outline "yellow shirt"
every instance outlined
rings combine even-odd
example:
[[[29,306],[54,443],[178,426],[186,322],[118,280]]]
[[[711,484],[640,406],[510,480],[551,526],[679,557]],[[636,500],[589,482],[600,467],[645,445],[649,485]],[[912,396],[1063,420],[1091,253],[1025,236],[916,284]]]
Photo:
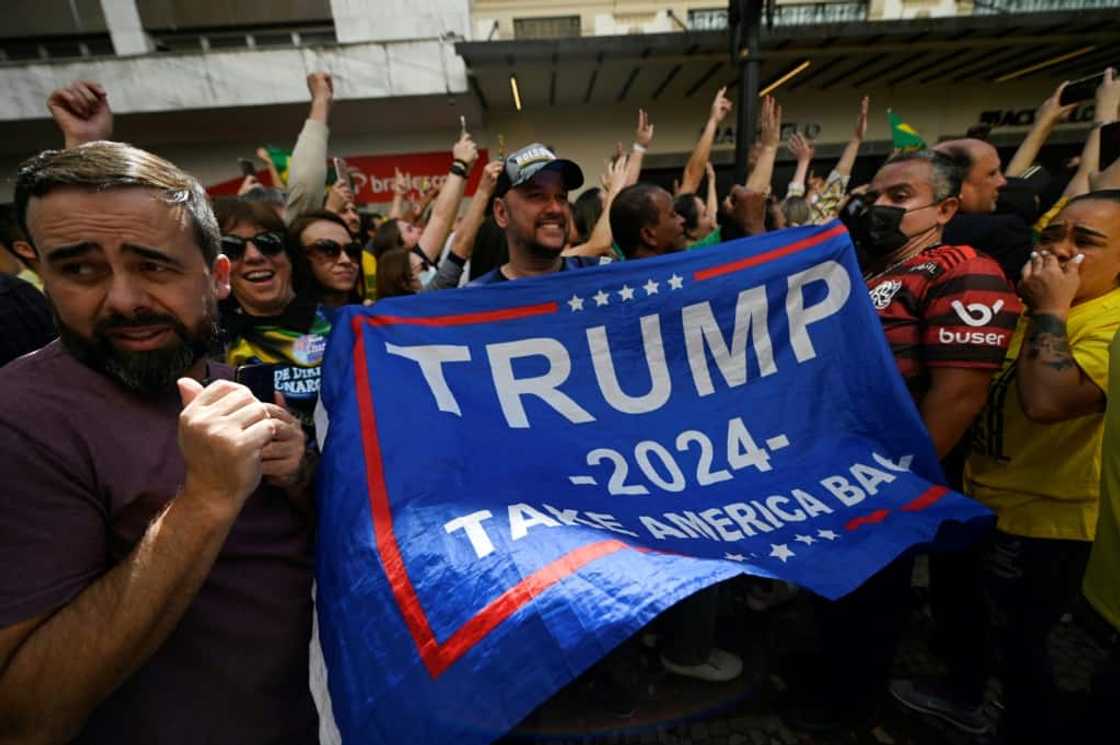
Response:
[[[992,508],[998,515],[998,529],[1011,534],[1042,538],[1093,540],[1096,528],[1100,488],[1101,439],[1103,432],[1103,415],[1095,414],[1051,424],[1040,424],[1027,419],[1020,406],[1016,378],[1016,361],[1030,317],[1024,313],[1012,339],[1002,371],[991,382],[987,404],[974,425],[972,450],[965,467],[965,492]],[[1105,392],[1108,388],[1109,346],[1120,324],[1120,288],[1072,308],[1066,321],[1071,352],[1080,369]]]
[[[1096,536],[1083,584],[1084,594],[1096,611],[1120,632],[1120,334],[1112,342],[1108,391],[1109,405],[1105,414],[1101,482],[1101,507]]]
[[[377,259],[370,251],[366,250],[362,253],[361,263],[365,282],[365,300],[376,300],[376,275]]]

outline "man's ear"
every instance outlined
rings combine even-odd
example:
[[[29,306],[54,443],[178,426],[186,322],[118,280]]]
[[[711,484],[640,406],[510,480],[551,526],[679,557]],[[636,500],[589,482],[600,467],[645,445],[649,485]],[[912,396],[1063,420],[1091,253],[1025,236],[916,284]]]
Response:
[[[230,281],[231,271],[231,261],[223,254],[219,254],[214,260],[211,267],[211,280],[215,296],[219,301],[225,299],[230,295],[231,289]]]
[[[503,198],[499,197],[494,200],[493,207],[493,214],[495,222],[503,230],[507,228],[509,224],[509,215],[507,206]]]
[[[26,263],[38,273],[39,267],[39,258],[37,253],[32,245],[26,241],[17,240],[12,243],[12,247],[15,253]]]
[[[937,216],[937,220],[938,224],[943,225],[947,224],[958,212],[960,205],[960,199],[957,197],[949,197],[938,205]]]
[[[639,231],[639,237],[642,244],[648,246],[657,246],[657,240],[655,228],[650,226],[643,226]]]

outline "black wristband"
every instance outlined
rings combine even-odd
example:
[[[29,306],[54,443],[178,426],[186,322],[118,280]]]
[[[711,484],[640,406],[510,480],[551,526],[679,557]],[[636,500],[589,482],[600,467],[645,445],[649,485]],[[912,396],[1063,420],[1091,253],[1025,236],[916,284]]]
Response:
[[[455,160],[449,170],[451,174],[466,178],[468,173],[468,169],[463,161]]]

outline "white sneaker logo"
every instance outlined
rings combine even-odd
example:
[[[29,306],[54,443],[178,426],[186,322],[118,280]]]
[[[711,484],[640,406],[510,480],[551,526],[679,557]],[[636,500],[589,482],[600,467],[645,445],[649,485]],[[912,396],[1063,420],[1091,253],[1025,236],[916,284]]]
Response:
[[[954,300],[951,304],[960,319],[966,324],[973,327],[981,327],[989,324],[1000,311],[1004,305],[1004,300],[999,300],[991,307],[978,303],[972,303],[966,307],[958,300]]]

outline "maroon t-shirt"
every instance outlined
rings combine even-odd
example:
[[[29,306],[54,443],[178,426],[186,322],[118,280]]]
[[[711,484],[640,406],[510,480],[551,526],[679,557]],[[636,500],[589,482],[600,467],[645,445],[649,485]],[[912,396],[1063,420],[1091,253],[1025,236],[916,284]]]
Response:
[[[75,360],[57,341],[0,369],[0,628],[62,607],[130,553],[155,517],[182,486],[186,468],[177,444],[177,419],[181,404],[176,391],[156,400],[143,399]],[[317,716],[309,689],[308,646],[311,635],[312,527],[278,488],[262,485],[246,502],[203,586],[170,636],[144,664],[92,712],[76,742],[151,745],[210,743],[317,743]],[[211,366],[213,377],[230,377],[228,368]]]

